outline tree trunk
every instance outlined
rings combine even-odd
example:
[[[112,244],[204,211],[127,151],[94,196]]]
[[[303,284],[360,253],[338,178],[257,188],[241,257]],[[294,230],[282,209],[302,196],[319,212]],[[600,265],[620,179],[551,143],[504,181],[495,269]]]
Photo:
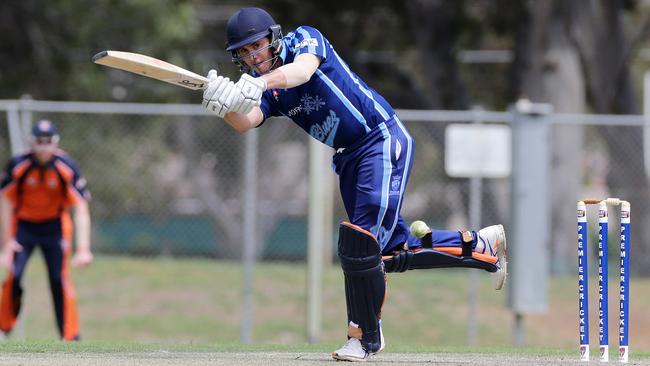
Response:
[[[578,53],[571,43],[567,31],[570,26],[571,5],[561,0],[555,1],[529,2],[520,9],[522,13],[517,39],[513,69],[513,81],[514,99],[527,98],[534,102],[551,103],[556,113],[585,113],[585,83],[582,72]],[[552,230],[549,242],[551,270],[556,273],[569,273],[575,264],[575,207],[574,203],[581,195],[581,154],[583,142],[583,127],[554,125],[552,130],[551,185],[551,207],[552,213],[551,228],[531,228],[531,236],[535,230]]]
[[[596,113],[630,114],[639,114],[640,110],[630,78],[630,55],[635,53],[630,49],[639,45],[638,39],[628,39],[624,33],[622,18],[624,10],[620,1],[610,0],[602,1],[586,1],[574,2],[578,8],[576,20],[577,27],[574,37],[577,47],[581,53],[591,103]],[[633,222],[631,236],[634,254],[630,259],[633,274],[650,275],[650,208],[647,204],[650,200],[647,177],[643,166],[643,127],[605,126],[600,131],[608,149],[609,161],[609,170],[607,174],[607,182],[611,196],[616,196],[631,202]],[[638,32],[639,37],[643,37],[645,32]]]
[[[463,110],[469,107],[468,96],[460,77],[454,47],[456,39],[454,28],[452,24],[455,16],[454,7],[441,0],[412,0],[404,3],[410,20],[409,22],[413,27],[411,31],[416,42],[418,52],[423,62],[422,74],[429,91],[427,96],[430,102],[429,107],[435,109],[450,109]]]

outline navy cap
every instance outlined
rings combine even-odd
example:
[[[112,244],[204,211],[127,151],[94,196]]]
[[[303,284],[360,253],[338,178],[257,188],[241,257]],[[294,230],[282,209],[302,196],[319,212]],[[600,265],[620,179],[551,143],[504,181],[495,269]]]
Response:
[[[50,137],[58,135],[58,131],[55,125],[49,120],[40,120],[36,122],[32,129],[32,135],[35,137]]]
[[[232,51],[259,40],[271,34],[270,27],[276,24],[274,20],[270,14],[264,10],[259,8],[250,7],[241,9],[231,16],[227,24],[227,46],[226,51]]]

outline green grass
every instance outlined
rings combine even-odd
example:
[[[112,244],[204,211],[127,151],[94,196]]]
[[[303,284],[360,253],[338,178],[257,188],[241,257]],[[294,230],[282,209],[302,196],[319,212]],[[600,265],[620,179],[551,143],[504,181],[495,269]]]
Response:
[[[0,343],[0,351],[19,352],[23,349],[48,351],[143,352],[163,349],[185,351],[278,351],[327,352],[339,346],[345,338],[346,316],[342,274],[338,266],[328,266],[324,275],[322,341],[314,346],[306,344],[306,266],[301,263],[259,263],[255,269],[253,346],[239,344],[242,270],[238,263],[205,260],[143,259],[99,256],[92,267],[72,271],[78,298],[83,341],[71,344],[58,341],[44,267],[38,255],[30,261],[25,284],[25,311],[22,328],[16,330],[13,340]],[[549,306],[547,313],[527,316],[525,322],[527,348],[512,348],[512,315],[506,306],[506,291],[493,291],[489,275],[481,273],[479,287],[479,347],[467,347],[467,270],[431,270],[389,275],[389,294],[383,310],[383,324],[390,352],[509,352],[575,355],[577,335],[576,281],[573,277],[553,278],[550,282]],[[632,279],[630,346],[635,357],[650,352],[650,347],[644,340],[650,338],[650,320],[645,309],[650,305],[650,298],[641,295],[650,291],[650,280]],[[616,302],[610,299],[610,345],[617,345]],[[592,344],[596,348],[597,305],[594,297],[591,304]]]

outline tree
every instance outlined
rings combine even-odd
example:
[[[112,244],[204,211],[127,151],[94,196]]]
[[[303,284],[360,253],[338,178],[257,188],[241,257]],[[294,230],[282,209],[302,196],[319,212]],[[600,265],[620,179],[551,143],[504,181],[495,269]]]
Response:
[[[536,102],[552,104],[556,113],[585,113],[587,105],[585,89],[585,82],[581,68],[580,56],[570,37],[571,15],[577,2],[546,1],[520,3],[516,10],[519,20],[515,51],[515,61],[512,69],[513,99],[526,98]],[[551,219],[550,252],[552,268],[556,271],[567,272],[573,268],[575,248],[569,244],[575,242],[575,207],[566,203],[576,201],[581,193],[582,176],[577,172],[581,172],[583,139],[583,126],[553,126],[552,133],[553,148],[551,152],[551,204],[552,210]]]
[[[630,69],[636,49],[649,31],[650,18],[644,21],[637,31],[628,36],[624,31],[623,14],[634,10],[635,1],[586,1],[568,2],[559,0],[546,2],[524,2],[517,8],[520,20],[512,82],[515,98],[525,96],[536,102],[548,102],[554,105],[556,112],[584,113],[592,109],[595,113],[639,114],[639,107],[630,78]],[[583,144],[583,128],[578,126],[555,127],[553,135],[553,215],[552,262],[565,273],[572,265],[575,249],[571,244],[575,242],[574,207],[566,204],[579,198],[582,181],[581,152]],[[634,219],[638,224],[633,226],[632,235],[636,243],[647,243],[650,236],[650,209],[643,203],[634,205],[634,202],[649,202],[648,184],[643,165],[643,150],[630,151],[627,146],[643,146],[640,128],[613,126],[605,126],[600,130],[607,147],[610,161],[607,182],[611,195],[630,200],[634,208]],[[632,258],[634,272],[641,274],[650,274],[649,245],[635,245],[636,256]]]
[[[596,113],[628,114],[640,114],[640,108],[631,78],[631,64],[641,44],[650,34],[650,14],[628,34],[626,30],[625,15],[635,11],[638,5],[636,1],[603,0],[599,1],[576,2],[575,19],[578,29],[572,34],[576,47],[580,53],[583,70],[587,80],[586,89],[591,106]],[[644,275],[650,274],[650,207],[645,203],[650,202],[648,178],[644,169],[643,148],[650,148],[643,145],[641,128],[631,127],[607,126],[602,129],[602,137],[606,141],[610,159],[607,181],[611,194],[629,200],[632,204],[634,225],[631,234],[635,244],[634,249],[635,255],[630,258],[633,272]],[[644,147],[628,151],[629,146]]]
[[[37,0],[11,0],[0,2],[0,77],[0,98],[11,99],[24,94],[29,94],[36,99],[59,100],[106,100],[108,95],[119,100],[135,99],[154,101],[184,94],[173,88],[162,88],[155,83],[137,83],[147,87],[139,87],[130,83],[131,76],[122,72],[113,73],[91,62],[92,55],[102,50],[112,49],[146,53],[183,64],[183,54],[177,50],[192,43],[200,29],[195,19],[194,9],[191,1],[155,0],[114,1],[100,0],[91,2],[56,0],[45,2]],[[118,93],[111,89],[116,86],[122,87]]]

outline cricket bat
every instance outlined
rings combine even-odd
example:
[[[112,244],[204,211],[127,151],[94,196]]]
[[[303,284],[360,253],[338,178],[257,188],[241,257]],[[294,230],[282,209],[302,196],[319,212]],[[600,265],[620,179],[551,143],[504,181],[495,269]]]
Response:
[[[136,53],[108,50],[97,53],[93,58],[93,62],[99,64],[118,69],[127,71],[195,90],[201,90],[206,88],[208,83],[207,78],[167,62],[148,56]]]

